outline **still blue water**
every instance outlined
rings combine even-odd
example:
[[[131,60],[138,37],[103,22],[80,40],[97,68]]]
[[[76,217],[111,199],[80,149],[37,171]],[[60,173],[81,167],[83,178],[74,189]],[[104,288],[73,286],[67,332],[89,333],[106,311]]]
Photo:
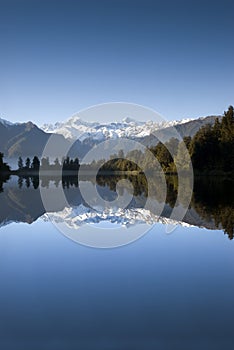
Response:
[[[145,236],[131,244],[113,249],[98,249],[86,247],[73,242],[65,237],[50,223],[40,219],[30,225],[22,223],[12,223],[0,229],[0,347],[4,350],[29,350],[118,349],[161,349],[232,349],[234,342],[233,322],[234,308],[233,292],[234,288],[234,243],[220,230],[209,230],[196,227],[179,227],[170,235],[166,235],[164,224],[157,224]]]

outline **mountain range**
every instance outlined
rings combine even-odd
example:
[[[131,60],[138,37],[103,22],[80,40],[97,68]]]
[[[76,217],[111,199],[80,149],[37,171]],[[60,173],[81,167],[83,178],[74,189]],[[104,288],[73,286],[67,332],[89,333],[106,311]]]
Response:
[[[212,230],[217,228],[217,226],[212,218],[202,218],[196,210],[196,207],[190,207],[182,221],[177,221],[170,219],[172,208],[167,205],[163,215],[159,217],[148,210],[141,207],[142,198],[131,207],[126,209],[110,210],[97,211],[87,206],[80,193],[79,188],[70,187],[70,189],[64,188],[65,195],[70,207],[66,207],[66,203],[54,201],[48,216],[46,212],[42,201],[39,187],[37,188],[23,186],[22,188],[19,188],[16,180],[12,179],[5,185],[4,190],[0,195],[1,201],[5,205],[1,207],[0,216],[0,227],[7,225],[13,222],[25,222],[30,224],[40,218],[47,220],[49,216],[52,221],[57,223],[61,222],[65,223],[68,227],[78,229],[85,224],[97,224],[103,221],[108,221],[122,226],[127,228],[137,224],[145,224],[152,225],[157,222],[167,224],[179,224],[183,226],[194,226],[205,227]],[[49,187],[48,189],[51,193],[55,190]]]
[[[128,117],[119,122],[110,122],[104,123],[83,121],[77,115],[64,122],[52,124],[45,124],[40,127],[31,122],[21,123],[12,123],[6,120],[0,118],[0,150],[8,158],[16,158],[19,156],[41,156],[44,148],[51,135],[54,134],[58,147],[57,151],[71,146],[70,156],[77,156],[81,158],[96,144],[107,139],[124,137],[139,141],[148,146],[157,144],[157,138],[163,139],[164,142],[170,139],[173,135],[174,127],[182,137],[187,136],[193,136],[203,126],[207,124],[213,125],[217,116],[209,116],[191,120],[173,121],[159,123],[152,121],[140,122]]]
[[[152,121],[140,122],[128,117],[119,122],[108,122],[104,123],[83,121],[78,115],[76,115],[66,121],[61,123],[49,124],[44,124],[41,129],[46,132],[64,135],[65,139],[76,140],[78,139],[82,142],[91,138],[93,140],[100,142],[110,138],[119,138],[124,137],[134,139],[143,139],[148,137],[153,134],[155,135],[168,134],[169,139],[174,127],[182,137],[187,136],[193,136],[200,128],[202,126],[206,124],[213,124],[217,116],[212,116],[195,119],[184,119],[180,121],[166,121],[160,122]]]

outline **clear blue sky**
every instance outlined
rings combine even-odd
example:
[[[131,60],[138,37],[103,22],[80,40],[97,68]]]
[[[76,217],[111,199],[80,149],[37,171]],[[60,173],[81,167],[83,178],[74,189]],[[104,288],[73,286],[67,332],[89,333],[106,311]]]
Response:
[[[169,119],[177,119],[222,113],[230,104],[234,104],[234,26],[233,22],[234,10],[234,0],[210,1],[177,1],[119,0],[97,1],[85,0],[81,1],[63,0],[0,0],[0,116],[11,121],[20,121],[31,120],[39,124],[64,120],[79,110],[94,104],[113,101],[124,101],[142,104],[155,109]]]

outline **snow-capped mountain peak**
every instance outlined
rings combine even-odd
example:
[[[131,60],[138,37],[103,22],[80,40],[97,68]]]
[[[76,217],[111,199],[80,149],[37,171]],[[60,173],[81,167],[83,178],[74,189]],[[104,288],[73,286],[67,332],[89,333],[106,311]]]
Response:
[[[71,139],[79,139],[82,141],[87,138],[92,138],[100,141],[105,140],[109,138],[117,138],[121,137],[136,138],[148,136],[157,130],[172,126],[179,124],[186,123],[188,119],[181,121],[170,121],[160,122],[149,120],[145,122],[141,121],[137,121],[130,117],[131,116],[126,116],[122,121],[106,122],[101,123],[97,122],[90,122],[82,120],[79,116],[78,114],[71,118],[64,122],[53,124],[43,124],[42,129],[46,132],[51,132],[61,134],[66,138]]]

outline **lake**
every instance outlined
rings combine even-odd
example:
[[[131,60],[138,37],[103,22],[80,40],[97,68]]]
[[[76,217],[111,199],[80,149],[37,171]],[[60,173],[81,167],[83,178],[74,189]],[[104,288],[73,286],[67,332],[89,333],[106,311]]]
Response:
[[[183,185],[183,196],[180,203],[176,202],[178,185],[176,177],[168,177],[166,196],[161,191],[160,181],[152,180],[151,194],[150,205],[146,207],[150,191],[143,176],[98,176],[96,183],[88,180],[78,184],[77,178],[69,177],[62,180],[54,178],[20,178],[13,176],[0,181],[0,278],[1,282],[0,299],[0,347],[5,350],[25,350],[122,349],[232,349],[234,342],[233,323],[234,305],[233,292],[234,242],[233,238],[234,216],[234,187],[231,179],[201,177],[195,179],[192,197],[185,217],[177,222],[172,216],[174,207],[183,207],[188,192],[189,182],[185,179]],[[126,207],[104,207],[107,202],[116,200],[117,193],[119,198],[130,199]],[[82,194],[92,191],[97,187],[97,192],[105,202],[98,202],[94,195],[87,204]],[[44,204],[43,193],[53,197],[54,201]],[[57,197],[58,192],[64,192],[63,201]],[[127,180],[118,188],[119,180]]]

